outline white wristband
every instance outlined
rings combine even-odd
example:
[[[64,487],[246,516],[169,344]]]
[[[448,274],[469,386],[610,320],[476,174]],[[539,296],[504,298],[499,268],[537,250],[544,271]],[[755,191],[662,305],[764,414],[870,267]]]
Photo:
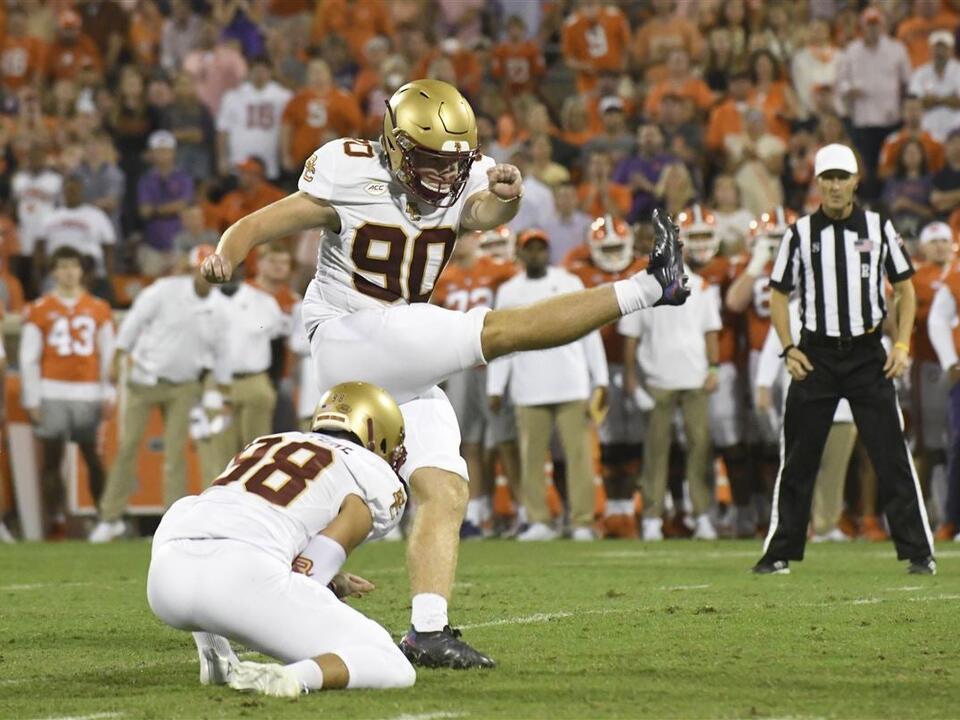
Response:
[[[338,542],[326,536],[319,534],[312,538],[308,544],[294,560],[294,568],[296,572],[301,572],[322,585],[327,586],[342,566],[346,559],[346,551]]]

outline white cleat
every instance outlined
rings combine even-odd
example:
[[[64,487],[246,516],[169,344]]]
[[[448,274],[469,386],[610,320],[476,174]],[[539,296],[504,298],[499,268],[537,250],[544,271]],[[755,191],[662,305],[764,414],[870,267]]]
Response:
[[[658,518],[644,518],[642,525],[642,539],[645,541],[664,541],[662,529],[662,519]]]
[[[814,535],[811,539],[811,543],[832,543],[849,542],[850,538],[839,529],[835,527],[827,533],[819,535]]]
[[[706,540],[710,541],[718,539],[717,533],[709,517],[705,514],[702,514],[697,517],[694,532],[692,537],[696,540]]]
[[[228,685],[235,690],[256,692],[268,696],[294,698],[299,697],[303,692],[300,682],[287,667],[277,664],[268,664],[249,662],[240,662],[231,668],[228,678]]]
[[[230,673],[239,662],[234,657],[223,657],[213,648],[206,648],[198,652],[200,663],[200,685],[224,685],[228,683]]]
[[[588,527],[577,527],[572,531],[571,538],[573,541],[584,542],[594,541],[596,537],[592,529]]]
[[[538,541],[550,541],[555,540],[560,536],[557,532],[544,523],[534,523],[525,531],[517,535],[516,539],[521,542]]]
[[[120,519],[115,521],[100,521],[91,532],[88,538],[89,543],[98,544],[106,543],[121,537],[125,534],[126,528],[125,523]]]
[[[0,543],[7,544],[12,544],[16,543],[16,539],[14,537],[10,532],[3,521],[0,521]]]

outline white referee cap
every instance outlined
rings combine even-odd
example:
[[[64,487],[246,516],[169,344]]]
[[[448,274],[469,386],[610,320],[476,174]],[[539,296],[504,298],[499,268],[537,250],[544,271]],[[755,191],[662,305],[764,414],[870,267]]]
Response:
[[[852,149],[845,145],[835,143],[824,146],[815,155],[815,176],[819,177],[822,173],[833,170],[838,170],[853,174],[858,174],[858,166],[856,157]]]
[[[941,221],[935,221],[926,225],[921,232],[919,237],[919,241],[921,245],[937,240],[944,240],[951,241],[955,238],[953,232],[949,225]]]

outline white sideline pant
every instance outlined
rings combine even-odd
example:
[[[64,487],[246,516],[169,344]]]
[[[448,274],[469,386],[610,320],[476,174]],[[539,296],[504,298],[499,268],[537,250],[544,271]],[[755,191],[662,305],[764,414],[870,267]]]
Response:
[[[221,635],[288,664],[330,653],[340,657],[349,671],[348,688],[396,688],[413,686],[417,673],[383,627],[336,598],[331,591],[303,575],[297,574],[280,560],[247,543],[228,539],[176,539],[154,544],[146,589],[151,610],[166,624],[185,631],[203,631]]]

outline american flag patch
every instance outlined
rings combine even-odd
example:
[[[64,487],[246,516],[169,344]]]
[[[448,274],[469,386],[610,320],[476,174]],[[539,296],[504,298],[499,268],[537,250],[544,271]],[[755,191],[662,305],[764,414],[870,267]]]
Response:
[[[874,245],[874,241],[869,238],[859,238],[854,245],[855,251],[860,252],[872,252]]]

